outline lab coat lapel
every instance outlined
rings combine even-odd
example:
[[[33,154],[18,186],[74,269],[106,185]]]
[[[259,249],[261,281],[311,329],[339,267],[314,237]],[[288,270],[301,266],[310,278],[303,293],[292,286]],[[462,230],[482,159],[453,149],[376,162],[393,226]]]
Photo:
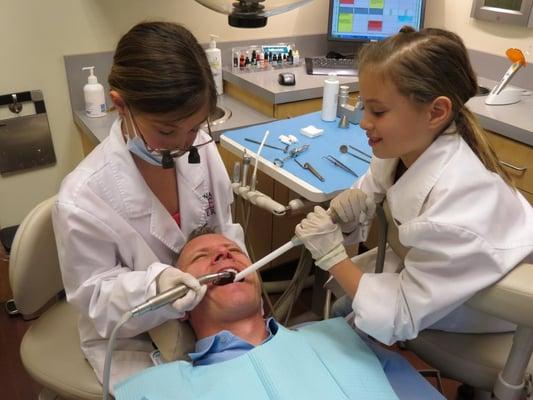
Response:
[[[121,130],[121,120],[119,117],[113,124],[110,133],[110,141],[109,154],[105,154],[107,158],[106,162],[110,165],[115,184],[119,191],[123,203],[122,207],[129,218],[141,217],[148,214],[151,208],[151,191],[136,166],[131,154],[127,148]]]
[[[440,135],[430,146],[405,172],[400,178],[390,189],[387,194],[387,199],[393,216],[400,224],[413,219],[419,215],[426,200],[430,192],[441,175],[445,167],[458,152],[461,138],[458,134]]]
[[[117,119],[111,129],[111,152],[109,160],[115,181],[121,195],[123,202],[123,206],[129,218],[149,217],[150,223],[150,234],[160,241],[173,251],[177,253],[185,243],[185,237],[172,217],[152,192],[137,168],[129,151],[126,147],[122,134],[120,124],[120,119]]]
[[[150,233],[177,254],[179,252],[186,242],[186,237],[176,222],[158,199],[152,193],[152,203],[150,221]]]

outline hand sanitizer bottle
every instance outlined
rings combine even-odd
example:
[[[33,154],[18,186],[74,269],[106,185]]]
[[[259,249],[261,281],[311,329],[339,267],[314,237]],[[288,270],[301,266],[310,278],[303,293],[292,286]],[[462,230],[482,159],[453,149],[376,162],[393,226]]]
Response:
[[[88,82],[83,88],[85,103],[85,112],[88,117],[100,117],[106,115],[106,106],[104,88],[98,81],[96,76],[94,74],[94,65],[89,67],[83,67],[82,70],[89,70],[90,74],[88,78]]]
[[[219,95],[223,94],[222,64],[221,54],[221,50],[216,47],[216,40],[215,40],[218,36],[210,34],[209,48],[205,50],[208,61],[212,72],[216,87],[217,93]]]

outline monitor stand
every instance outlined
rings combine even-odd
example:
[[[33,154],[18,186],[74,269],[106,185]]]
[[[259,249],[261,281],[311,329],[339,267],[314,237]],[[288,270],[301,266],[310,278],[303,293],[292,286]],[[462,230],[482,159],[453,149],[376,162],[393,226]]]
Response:
[[[340,55],[344,58],[354,58],[364,43],[359,42],[339,41],[327,40],[327,56],[332,56],[332,58],[342,58],[337,55]]]

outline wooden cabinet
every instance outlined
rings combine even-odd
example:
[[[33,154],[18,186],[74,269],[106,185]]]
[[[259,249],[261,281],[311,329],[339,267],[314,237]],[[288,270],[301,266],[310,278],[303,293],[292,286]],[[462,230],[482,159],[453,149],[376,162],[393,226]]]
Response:
[[[533,204],[533,147],[513,140],[495,133],[487,131],[488,138],[504,168],[512,178],[519,190],[521,191],[531,204]]]
[[[252,206],[251,224],[248,230],[248,238],[256,259],[261,258],[290,240],[293,236],[296,224],[303,218],[304,214],[289,216],[278,217]],[[224,88],[225,94],[231,96],[266,115],[279,119],[289,118],[321,110],[322,98],[311,99],[281,104],[273,104],[231,83],[226,81]],[[258,189],[283,205],[287,205],[294,194],[285,186],[259,171],[258,176]],[[299,259],[300,249],[296,248],[273,261],[271,266],[275,266]],[[219,146],[219,151],[229,173],[233,170],[233,162],[240,159]],[[242,224],[242,216],[237,211],[237,221]],[[243,202],[236,197],[236,203],[241,207]]]
[[[279,119],[289,118],[308,113],[314,112],[320,110],[322,105],[322,98],[311,99],[280,104],[273,104],[264,99],[229,82],[225,82],[224,90],[226,94],[235,98],[253,108],[269,116]]]

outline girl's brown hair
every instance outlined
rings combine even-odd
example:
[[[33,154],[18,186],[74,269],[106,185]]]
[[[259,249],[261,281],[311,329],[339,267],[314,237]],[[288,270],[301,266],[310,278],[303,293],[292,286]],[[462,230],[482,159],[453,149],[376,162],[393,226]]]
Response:
[[[424,104],[431,102],[439,96],[447,96],[452,104],[453,119],[457,126],[458,132],[488,170],[499,174],[510,187],[516,188],[507,172],[501,167],[483,129],[473,114],[464,104],[476,94],[478,86],[476,76],[473,70],[464,44],[460,37],[453,33],[442,29],[428,28],[418,32],[405,26],[398,34],[383,41],[371,43],[363,47],[358,56],[360,74],[367,68],[377,70],[390,80],[400,93],[415,103]]]
[[[178,24],[165,22],[144,22],[133,27],[121,38],[117,46],[108,80],[111,88],[119,92],[127,105],[138,111],[150,113],[178,112],[179,118],[185,118],[193,114],[207,103],[211,114],[216,107],[217,96],[214,80],[204,51],[190,31]]]

